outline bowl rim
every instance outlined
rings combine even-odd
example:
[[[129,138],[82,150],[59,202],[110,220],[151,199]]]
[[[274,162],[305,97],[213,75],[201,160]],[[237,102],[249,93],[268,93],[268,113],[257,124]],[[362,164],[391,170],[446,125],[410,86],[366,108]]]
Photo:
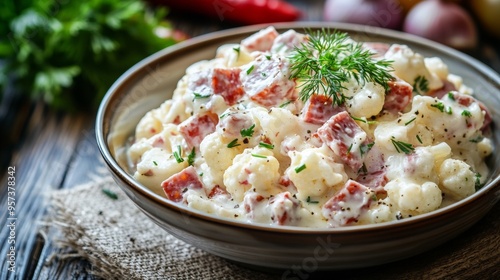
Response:
[[[320,22],[304,22],[285,23],[261,24],[233,28],[217,31],[194,37],[161,50],[143,59],[130,68],[117,79],[106,93],[102,100],[97,113],[95,127],[97,144],[101,154],[111,172],[125,182],[127,187],[147,198],[147,203],[154,203],[186,215],[192,218],[196,218],[223,225],[269,232],[280,232],[304,234],[324,234],[345,233],[365,231],[385,230],[416,223],[422,222],[448,214],[453,211],[466,205],[470,204],[486,195],[497,195],[492,205],[500,200],[500,176],[491,179],[482,188],[466,198],[436,210],[409,218],[373,224],[348,226],[335,228],[317,228],[290,226],[277,226],[265,224],[252,223],[216,216],[171,201],[157,194],[138,182],[127,172],[121,168],[109,149],[106,138],[109,133],[104,135],[105,116],[114,117],[113,113],[109,111],[110,105],[116,103],[116,94],[136,76],[141,76],[141,71],[150,64],[162,58],[182,50],[197,47],[204,44],[234,36],[256,32],[268,26],[273,26],[278,30],[294,29],[299,30],[328,28],[350,33],[380,36],[405,41],[446,54],[473,68],[480,74],[493,83],[500,92],[500,75],[485,64],[466,54],[436,42],[407,33],[376,27],[344,23]],[[496,193],[488,194],[496,188]]]

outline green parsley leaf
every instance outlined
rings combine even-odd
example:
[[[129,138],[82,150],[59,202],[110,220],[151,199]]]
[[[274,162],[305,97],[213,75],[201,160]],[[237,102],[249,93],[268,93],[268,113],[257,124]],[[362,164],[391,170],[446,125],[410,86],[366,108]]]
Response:
[[[245,129],[241,129],[240,132],[241,136],[244,137],[252,137],[254,133],[255,124],[254,124],[249,127],[250,128]]]
[[[18,91],[31,97],[43,101],[53,108],[69,111],[93,109],[98,106],[103,96],[115,81],[128,69],[142,59],[177,42],[173,37],[159,37],[159,33],[174,33],[165,19],[166,9],[162,8],[148,9],[146,1],[136,0],[121,1],[117,0],[74,1],[39,0],[14,1],[3,2],[0,20],[0,56],[3,62],[0,68],[0,92],[3,92],[8,82],[13,82]],[[153,75],[158,74],[157,69],[151,69]],[[1,79],[12,75],[16,79]]]
[[[153,164],[156,166],[158,166],[158,163],[155,161],[153,161]]]
[[[471,112],[467,110],[463,110],[461,114],[463,116],[468,117],[472,117],[472,116]]]

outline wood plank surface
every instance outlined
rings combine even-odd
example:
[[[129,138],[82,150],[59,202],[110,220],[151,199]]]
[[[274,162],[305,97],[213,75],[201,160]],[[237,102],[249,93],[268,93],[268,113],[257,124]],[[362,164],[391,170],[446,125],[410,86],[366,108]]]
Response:
[[[56,234],[53,230],[46,228],[43,224],[47,209],[46,195],[53,190],[63,188],[70,188],[89,181],[93,175],[99,174],[104,165],[96,145],[94,130],[95,111],[78,114],[64,114],[51,111],[41,104],[27,103],[25,99],[10,96],[4,98],[1,108],[0,117],[7,122],[0,122],[7,131],[0,143],[2,147],[2,165],[0,185],[0,279],[97,279],[87,272],[92,268],[87,261],[77,257],[72,257],[72,252],[67,249],[60,249],[44,237]],[[500,279],[500,203],[497,203],[492,210],[472,228],[450,241],[433,250],[403,261],[372,268],[335,272],[317,272],[307,279],[340,278],[363,279]],[[201,18],[191,20],[171,14],[171,19],[175,27],[192,36],[235,26],[221,22],[207,21]],[[472,55],[484,62],[500,73],[499,46],[494,47],[491,43],[485,43]],[[7,180],[8,176],[6,172],[8,166],[16,167],[15,178],[16,185],[15,198],[16,204],[15,215],[11,216],[5,211],[8,197]],[[9,217],[17,218],[15,231],[16,249],[16,269],[14,273],[8,271],[7,254],[9,250],[7,246],[11,232],[7,225],[12,221]],[[319,20],[322,16],[322,1],[290,1],[305,11],[304,20]],[[280,279],[282,275],[276,273],[276,279]]]

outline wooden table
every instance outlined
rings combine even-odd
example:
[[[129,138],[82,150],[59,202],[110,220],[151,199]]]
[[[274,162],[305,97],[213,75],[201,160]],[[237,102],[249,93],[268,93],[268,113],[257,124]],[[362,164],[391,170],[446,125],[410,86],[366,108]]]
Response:
[[[67,114],[53,111],[40,103],[33,103],[9,90],[0,106],[0,125],[3,131],[0,143],[2,150],[1,158],[0,211],[0,279],[96,279],[87,272],[91,267],[89,263],[79,257],[63,259],[56,257],[62,253],[67,255],[70,251],[57,249],[46,236],[47,231],[43,223],[48,208],[46,196],[51,190],[71,188],[89,181],[91,175],[104,166],[96,145],[94,130],[95,111]],[[471,228],[454,239],[433,250],[409,259],[377,267],[352,271],[327,272],[314,275],[320,278],[324,276],[350,278],[359,278],[418,279],[460,278],[467,279],[500,279],[500,203],[497,203],[489,214]],[[9,168],[15,168],[15,197],[16,201],[15,220],[16,269],[14,273],[8,272],[8,253],[11,230],[8,226],[13,220],[9,219],[7,208],[7,180]],[[171,19],[177,28],[193,36],[233,26],[223,22],[192,21],[181,17]],[[482,39],[480,47],[471,54],[500,73],[499,48],[494,49],[491,42]],[[320,20],[322,1],[289,1],[306,8],[305,20]]]

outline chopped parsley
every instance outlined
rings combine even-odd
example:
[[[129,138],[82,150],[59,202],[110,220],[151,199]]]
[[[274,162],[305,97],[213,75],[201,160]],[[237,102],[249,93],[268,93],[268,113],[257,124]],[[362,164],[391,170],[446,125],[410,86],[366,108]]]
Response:
[[[347,150],[347,154],[350,154],[351,151],[353,146],[353,143],[351,143]]]
[[[237,137],[236,139],[234,139],[229,143],[227,145],[228,148],[231,148],[236,147],[242,145],[237,142],[238,141]]]
[[[152,161],[155,166],[158,166],[158,163],[156,161]]]
[[[447,94],[448,98],[454,101],[455,101],[455,97],[453,93],[452,92],[448,92]]]
[[[419,94],[421,94],[429,91],[428,82],[428,80],[423,76],[420,75],[415,78],[413,86],[413,91]]]
[[[306,164],[303,164],[299,166],[294,169],[296,173],[300,173],[302,171],[306,169]]]
[[[267,55],[265,56],[267,60],[271,60],[271,55]]]
[[[434,104],[429,105],[432,107],[436,108],[442,112],[444,112],[445,106],[442,102],[438,102]]]
[[[255,124],[254,124],[247,129],[241,129],[240,132],[241,136],[244,137],[252,137],[254,133]]]
[[[461,114],[463,116],[467,117],[471,117],[472,116],[471,112],[467,110],[463,110]]]
[[[413,152],[415,148],[412,145],[412,144],[401,141],[395,140],[395,138],[393,137],[391,137],[391,141],[395,148],[398,153],[402,152],[406,154],[409,154]]]

